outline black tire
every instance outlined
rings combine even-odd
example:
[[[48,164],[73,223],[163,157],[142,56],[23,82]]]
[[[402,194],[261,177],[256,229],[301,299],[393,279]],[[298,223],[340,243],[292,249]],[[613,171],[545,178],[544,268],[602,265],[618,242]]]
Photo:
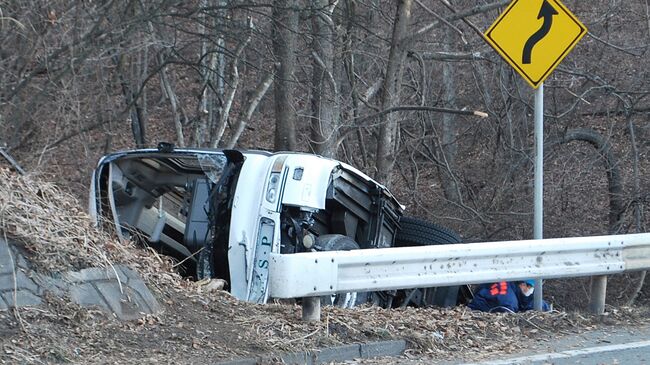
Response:
[[[457,244],[462,243],[462,239],[457,233],[450,229],[427,221],[412,217],[401,217],[400,222],[400,228],[396,233],[394,245],[397,247],[419,247],[433,245]],[[442,307],[448,307],[457,305],[463,299],[459,297],[459,286],[448,286],[450,287],[421,288],[410,290],[399,290],[396,296],[397,300],[395,304],[402,307],[409,305],[424,306],[428,306],[432,305]]]
[[[347,251],[359,249],[359,245],[351,238],[340,234],[328,234],[317,237],[316,242],[314,247],[320,251]],[[321,296],[321,305],[332,305],[343,308],[352,308],[356,306],[367,302],[369,297],[367,293],[341,293],[330,296]]]
[[[360,248],[358,244],[350,237],[338,234],[328,234],[317,237],[315,244],[315,248],[320,251],[346,251],[355,250]]]
[[[462,239],[457,233],[450,229],[433,223],[416,218],[410,217],[401,217],[399,222],[401,227],[396,233],[395,242],[395,247],[404,247],[423,246],[443,244],[451,244],[462,243]]]

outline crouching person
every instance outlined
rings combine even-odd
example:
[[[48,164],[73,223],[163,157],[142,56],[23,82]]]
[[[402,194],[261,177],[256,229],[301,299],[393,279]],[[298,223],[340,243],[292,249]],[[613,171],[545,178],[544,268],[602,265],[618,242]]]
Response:
[[[486,312],[519,312],[534,309],[533,301],[534,281],[530,280],[517,282],[508,282],[504,281],[495,283],[480,285],[472,300],[468,305],[469,308]],[[543,302],[543,311],[548,311],[549,307],[548,303]]]

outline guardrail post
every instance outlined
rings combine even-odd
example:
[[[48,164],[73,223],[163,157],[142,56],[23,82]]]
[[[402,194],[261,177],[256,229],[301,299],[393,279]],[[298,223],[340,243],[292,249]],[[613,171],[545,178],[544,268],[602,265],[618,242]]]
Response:
[[[321,308],[321,304],[320,297],[304,297],[302,300],[302,321],[320,321]]]
[[[600,315],[604,314],[606,294],[607,276],[605,275],[598,276],[592,276],[591,281],[591,297],[589,305],[589,309],[592,314]]]

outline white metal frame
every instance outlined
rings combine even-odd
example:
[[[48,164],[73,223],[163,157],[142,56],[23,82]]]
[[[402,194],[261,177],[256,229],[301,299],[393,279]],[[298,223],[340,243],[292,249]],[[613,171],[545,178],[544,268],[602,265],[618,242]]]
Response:
[[[283,298],[311,297],[336,293],[355,292],[482,283],[504,280],[510,281],[540,277],[547,278],[562,278],[610,274],[637,270],[650,269],[650,233],[640,234],[496,242],[400,248],[395,248],[289,254],[270,254],[270,297]]]

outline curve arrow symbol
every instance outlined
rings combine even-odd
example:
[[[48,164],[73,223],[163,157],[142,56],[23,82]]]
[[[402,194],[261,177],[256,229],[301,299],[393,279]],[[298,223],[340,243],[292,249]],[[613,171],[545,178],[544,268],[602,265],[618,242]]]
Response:
[[[540,9],[537,19],[544,18],[543,24],[541,28],[533,34],[530,37],[526,42],[523,49],[522,62],[524,64],[531,64],[531,55],[533,47],[542,39],[546,36],[550,29],[552,25],[553,20],[553,16],[559,14],[548,1],[544,0]]]

